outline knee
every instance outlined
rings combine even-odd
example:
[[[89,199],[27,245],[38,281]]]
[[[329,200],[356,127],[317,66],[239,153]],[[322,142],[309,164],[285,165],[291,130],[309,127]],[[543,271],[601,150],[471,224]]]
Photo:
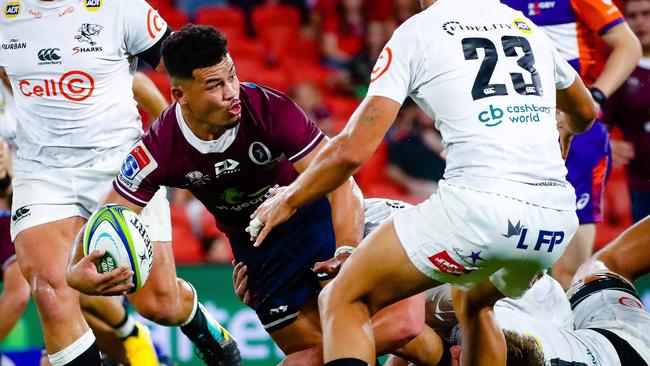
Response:
[[[321,319],[324,319],[331,315],[333,310],[334,311],[340,308],[337,303],[344,301],[339,293],[339,288],[334,284],[335,280],[326,285],[320,293],[318,297],[318,307]]]
[[[40,311],[42,316],[46,314],[53,314],[58,312],[65,313],[70,306],[74,306],[78,307],[79,297],[79,293],[68,286],[63,276],[57,276],[42,272],[40,273],[32,273],[30,280],[31,290],[34,300]]]
[[[140,290],[128,298],[138,313],[144,317],[156,323],[163,325],[176,325],[181,323],[186,319],[181,319],[181,312],[178,291],[168,288],[148,288],[144,287]]]

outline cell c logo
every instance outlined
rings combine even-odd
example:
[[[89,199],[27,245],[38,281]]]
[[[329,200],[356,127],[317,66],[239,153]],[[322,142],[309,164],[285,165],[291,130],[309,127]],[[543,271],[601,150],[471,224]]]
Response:
[[[162,31],[165,24],[164,20],[159,16],[158,12],[151,8],[147,12],[147,25],[148,33],[153,40],[159,32]]]
[[[370,82],[373,82],[383,75],[389,68],[392,61],[392,51],[390,47],[386,47],[379,56],[374,68],[373,69],[371,75]]]
[[[79,102],[84,100],[91,96],[94,90],[94,80],[91,75],[85,72],[77,70],[73,70],[62,75],[59,81],[59,90],[66,99]]]
[[[643,304],[640,303],[636,300],[629,297],[623,296],[619,298],[618,302],[622,305],[634,308],[638,308],[643,310],[644,308]]]

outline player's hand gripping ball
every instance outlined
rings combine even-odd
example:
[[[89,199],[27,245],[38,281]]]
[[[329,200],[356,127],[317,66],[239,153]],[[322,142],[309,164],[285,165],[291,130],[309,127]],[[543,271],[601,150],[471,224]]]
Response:
[[[99,273],[109,272],[121,265],[128,265],[134,274],[130,279],[134,286],[128,292],[133,293],[142,287],[146,281],[151,271],[153,262],[153,247],[146,226],[137,213],[124,206],[111,204],[101,207],[89,218],[83,239],[84,256],[94,251],[102,249],[106,251],[96,264]]]

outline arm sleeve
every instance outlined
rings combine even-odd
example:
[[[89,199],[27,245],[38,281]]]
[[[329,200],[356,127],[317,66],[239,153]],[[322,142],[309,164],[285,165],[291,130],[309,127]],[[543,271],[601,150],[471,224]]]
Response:
[[[418,53],[416,40],[417,34],[415,30],[416,22],[407,22],[397,29],[382,51],[370,75],[370,84],[367,96],[383,96],[402,104],[405,98],[414,90],[415,78],[418,74],[418,68],[419,64],[424,57]]]
[[[148,148],[146,141],[147,134],[131,150],[124,160],[118,173],[113,182],[114,188],[121,196],[135,204],[141,206],[145,206],[152,198],[161,185],[161,168],[153,154],[154,150]]]
[[[611,28],[616,25],[624,22],[624,17],[620,11],[612,1],[600,0],[571,0],[572,7],[580,19],[593,31],[598,32],[601,36]]]
[[[557,50],[553,48],[552,50],[553,54],[554,62],[555,84],[557,90],[565,89],[571,86],[575,80],[578,75],[574,68],[561,56]]]
[[[324,137],[323,133],[311,120],[300,107],[295,104],[292,100],[285,95],[277,93],[270,95],[270,103],[272,116],[274,125],[281,128],[273,128],[277,147],[283,151],[292,163],[296,162],[313,150]]]
[[[123,7],[122,11],[124,24],[125,40],[125,48],[128,54],[135,56],[145,51],[153,46],[163,38],[168,28],[167,24],[158,13],[145,0],[122,0],[121,2]]]

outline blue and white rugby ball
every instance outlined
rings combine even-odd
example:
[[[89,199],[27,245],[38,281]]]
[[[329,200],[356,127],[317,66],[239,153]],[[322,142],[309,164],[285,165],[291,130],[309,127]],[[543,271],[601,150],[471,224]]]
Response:
[[[84,256],[98,249],[105,249],[105,255],[97,262],[97,270],[101,273],[108,272],[124,264],[129,266],[134,274],[130,280],[134,285],[128,293],[132,293],[140,289],[146,281],[151,271],[153,262],[153,247],[145,225],[137,214],[126,206],[110,204],[101,207],[89,218],[83,239]]]

